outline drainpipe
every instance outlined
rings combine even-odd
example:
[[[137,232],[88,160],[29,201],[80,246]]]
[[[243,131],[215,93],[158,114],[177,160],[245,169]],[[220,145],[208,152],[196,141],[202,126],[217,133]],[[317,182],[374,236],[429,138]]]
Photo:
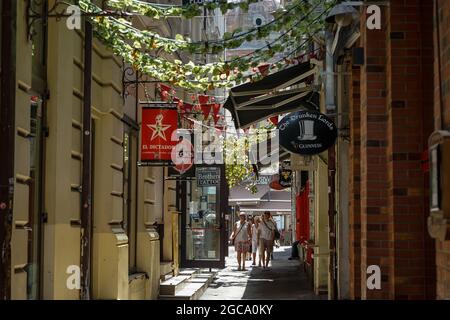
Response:
[[[439,0],[435,0],[434,3],[435,14],[436,24],[436,30],[435,34],[437,47],[438,72],[439,86],[439,108],[438,112],[440,117],[440,123],[439,121],[440,128],[438,127],[441,130],[445,130],[444,111],[443,113],[444,107],[444,97],[442,87],[443,81],[442,83],[442,79],[441,48],[441,40],[440,25],[441,23],[439,13]]]
[[[0,82],[1,87],[0,91],[1,95],[0,100],[0,187],[0,300],[9,300],[11,297],[11,242],[13,215],[14,173],[14,153],[15,131],[15,69],[16,65],[15,61],[16,47],[16,1],[8,0],[1,1],[2,8],[1,27],[1,60],[2,74]]]
[[[336,249],[336,231],[335,218],[336,214],[335,195],[336,154],[335,146],[328,149],[328,185],[329,207],[328,213],[329,221],[329,272],[330,280],[329,299],[333,300],[337,300]],[[335,123],[336,114],[334,72],[334,56],[332,51],[334,36],[330,30],[327,30],[325,35],[326,39],[326,86],[325,90],[326,96],[326,108],[327,114]]]
[[[84,84],[83,115],[83,132],[82,183],[81,233],[81,255],[80,259],[81,265],[81,283],[80,300],[89,300],[91,296],[90,284],[91,266],[92,221],[92,162],[92,135],[91,128],[92,124],[91,115],[91,93],[92,71],[92,25],[86,21],[85,26],[84,64]]]

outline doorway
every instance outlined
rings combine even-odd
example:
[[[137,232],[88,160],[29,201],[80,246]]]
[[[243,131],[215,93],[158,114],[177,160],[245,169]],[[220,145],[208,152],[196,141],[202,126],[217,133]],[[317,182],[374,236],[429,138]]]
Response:
[[[227,231],[225,223],[225,213],[227,212],[228,192],[225,179],[224,166],[197,166],[196,171],[195,178],[181,183],[182,192],[181,193],[182,204],[181,209],[182,214],[181,219],[181,267],[187,267],[212,268],[224,268],[227,242]],[[215,178],[208,181],[204,176],[214,176]],[[201,170],[205,175],[202,176]]]
[[[30,169],[29,173],[30,177],[29,188],[29,213],[27,231],[28,229],[28,246],[27,251],[28,255],[27,272],[27,299],[32,300],[40,299],[41,284],[41,270],[42,244],[42,228],[43,218],[42,214],[43,210],[42,202],[43,198],[43,138],[43,120],[42,116],[43,106],[43,100],[38,96],[32,96],[30,100],[30,134],[29,138],[30,148]]]

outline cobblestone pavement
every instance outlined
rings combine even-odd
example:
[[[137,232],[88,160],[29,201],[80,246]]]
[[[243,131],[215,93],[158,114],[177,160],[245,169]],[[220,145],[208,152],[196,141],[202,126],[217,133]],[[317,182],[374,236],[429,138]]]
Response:
[[[251,261],[247,260],[246,265],[247,271],[237,271],[237,266],[236,254],[233,247],[229,247],[229,257],[226,258],[226,268],[219,271],[215,279],[199,300],[229,300],[252,299],[287,300],[311,300],[326,299],[326,296],[319,296],[315,295],[311,287],[311,283],[302,269],[298,260],[288,260],[292,248],[286,247],[275,248],[274,256],[274,260],[269,264],[269,268],[265,270],[259,267],[251,266]]]

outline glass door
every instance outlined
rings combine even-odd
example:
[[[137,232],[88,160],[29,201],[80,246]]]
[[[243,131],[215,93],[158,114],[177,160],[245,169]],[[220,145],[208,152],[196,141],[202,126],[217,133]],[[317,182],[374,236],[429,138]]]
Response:
[[[225,197],[224,186],[225,181],[222,177],[223,170],[219,167],[212,167],[220,178],[213,181],[200,180],[198,174],[192,181],[183,181],[182,186],[182,237],[181,264],[184,267],[221,268],[225,267],[225,246],[227,241],[226,236],[225,217],[226,207],[222,206],[224,202],[229,200]]]
[[[42,222],[41,218],[42,202],[42,139],[42,99],[38,96],[31,96],[30,127],[30,176],[31,178],[29,186],[29,207],[28,236],[28,253],[27,276],[27,299],[35,300],[40,298],[40,284],[41,264]]]

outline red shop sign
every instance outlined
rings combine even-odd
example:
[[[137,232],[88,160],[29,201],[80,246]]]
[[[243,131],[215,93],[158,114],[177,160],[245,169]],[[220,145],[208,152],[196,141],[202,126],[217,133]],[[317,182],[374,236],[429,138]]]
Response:
[[[172,103],[156,103],[142,109],[141,147],[141,154],[140,158],[141,162],[157,162],[166,161],[171,162],[171,158],[172,150],[178,142],[176,135],[176,131],[178,126],[178,113],[176,104]]]

